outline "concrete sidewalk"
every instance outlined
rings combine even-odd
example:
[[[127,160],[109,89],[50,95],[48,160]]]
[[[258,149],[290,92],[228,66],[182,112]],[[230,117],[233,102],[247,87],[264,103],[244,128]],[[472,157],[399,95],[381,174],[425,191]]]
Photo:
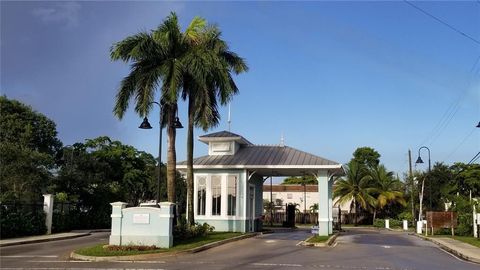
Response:
[[[4,247],[9,246],[25,244],[35,243],[51,241],[68,239],[80,237],[90,235],[90,231],[86,232],[73,232],[61,233],[46,235],[31,236],[27,237],[16,238],[6,239],[0,240],[0,247]]]
[[[422,235],[414,234],[424,239],[432,242],[438,245],[443,249],[457,256],[466,260],[480,264],[480,248],[474,246],[454,239],[447,237],[426,237]]]

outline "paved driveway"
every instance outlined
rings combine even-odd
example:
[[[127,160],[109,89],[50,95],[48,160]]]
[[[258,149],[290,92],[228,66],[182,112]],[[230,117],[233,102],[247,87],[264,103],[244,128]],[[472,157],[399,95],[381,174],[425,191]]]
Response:
[[[142,262],[86,262],[66,261],[63,255],[68,253],[67,248],[61,249],[61,241],[41,244],[18,246],[13,253],[8,247],[0,249],[1,255],[1,266],[5,268],[45,268],[63,269],[67,268],[142,269],[311,269],[321,269],[404,270],[427,270],[436,269],[461,270],[480,269],[480,265],[462,261],[443,251],[430,242],[403,233],[380,231],[369,229],[350,229],[347,233],[339,237],[335,247],[319,248],[297,246],[296,244],[310,235],[307,230],[301,230],[265,235],[231,243],[195,254],[185,254],[169,257],[161,257]],[[77,245],[85,245],[88,238],[69,240],[68,248],[72,249],[75,241],[84,241]],[[89,242],[97,242],[107,237],[103,235],[95,235],[90,238]],[[32,257],[36,255],[48,255],[57,257]],[[14,254],[26,257],[5,257]]]

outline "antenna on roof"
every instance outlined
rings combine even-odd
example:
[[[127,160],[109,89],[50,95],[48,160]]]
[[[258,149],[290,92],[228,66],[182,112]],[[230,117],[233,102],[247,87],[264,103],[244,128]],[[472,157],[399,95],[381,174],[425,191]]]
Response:
[[[283,147],[285,146],[285,141],[284,136],[282,131],[281,135],[280,146]]]
[[[228,130],[230,133],[231,129],[231,107],[229,102],[228,109],[228,121],[227,119],[228,126]]]

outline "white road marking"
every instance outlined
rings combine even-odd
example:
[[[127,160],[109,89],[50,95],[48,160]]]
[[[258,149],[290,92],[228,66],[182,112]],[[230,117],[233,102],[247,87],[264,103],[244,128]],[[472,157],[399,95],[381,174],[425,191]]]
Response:
[[[269,243],[274,243],[278,241],[274,240],[267,240],[264,242]]]
[[[382,247],[387,249],[391,248],[391,246],[385,245],[382,246]]]
[[[26,262],[41,263],[91,263],[94,261],[77,261],[61,260],[52,261],[44,260],[31,260]]]
[[[167,262],[163,261],[125,261],[117,260],[119,261],[114,261],[112,262],[125,263],[136,263],[153,264],[163,264]]]
[[[80,270],[85,268],[40,268],[36,267],[34,268],[0,268],[3,270],[24,270],[28,269],[43,270]],[[101,269],[108,270],[127,270],[130,268],[103,268]],[[152,268],[150,269],[144,268],[141,270],[164,270],[166,269],[158,268]]]
[[[0,257],[5,258],[56,258],[59,256],[55,255],[11,255],[9,256],[0,256]]]
[[[252,265],[259,266],[278,266],[295,267],[303,267],[303,265],[297,264],[284,264],[268,263],[252,263]]]

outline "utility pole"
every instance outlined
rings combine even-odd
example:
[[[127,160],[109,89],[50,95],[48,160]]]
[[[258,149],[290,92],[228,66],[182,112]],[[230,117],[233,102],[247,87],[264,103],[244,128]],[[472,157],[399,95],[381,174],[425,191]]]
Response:
[[[415,215],[414,198],[415,182],[413,178],[412,164],[411,151],[409,148],[408,152],[409,170],[409,178],[411,182],[411,197],[412,215],[412,224],[415,224]]]

